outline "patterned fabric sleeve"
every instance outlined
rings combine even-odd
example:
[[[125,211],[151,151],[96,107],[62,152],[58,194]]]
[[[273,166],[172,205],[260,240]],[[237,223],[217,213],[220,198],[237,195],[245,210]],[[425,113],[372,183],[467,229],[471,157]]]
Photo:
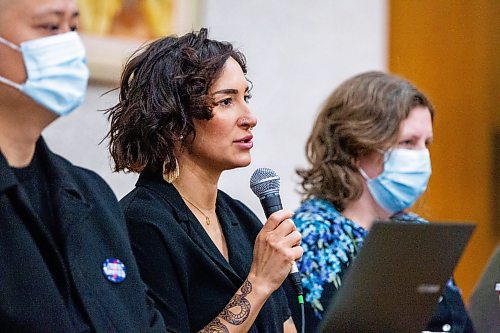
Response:
[[[336,290],[340,287],[342,276],[346,267],[348,267],[362,240],[349,224],[344,223],[345,219],[328,203],[317,199],[313,199],[305,202],[296,212],[293,219],[299,231],[303,235],[301,244],[304,250],[304,254],[298,264],[299,270],[302,274],[302,280],[305,292],[305,299],[312,307],[316,315],[320,318],[326,304],[322,304],[321,300],[326,284],[332,284]]]

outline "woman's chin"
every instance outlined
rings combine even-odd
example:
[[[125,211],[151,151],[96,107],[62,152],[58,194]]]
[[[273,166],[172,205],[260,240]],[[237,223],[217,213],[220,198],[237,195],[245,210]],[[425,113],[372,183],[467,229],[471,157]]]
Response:
[[[249,159],[242,159],[238,161],[234,161],[236,162],[234,163],[225,170],[227,170],[241,168],[249,166],[251,163],[251,158],[247,158]]]

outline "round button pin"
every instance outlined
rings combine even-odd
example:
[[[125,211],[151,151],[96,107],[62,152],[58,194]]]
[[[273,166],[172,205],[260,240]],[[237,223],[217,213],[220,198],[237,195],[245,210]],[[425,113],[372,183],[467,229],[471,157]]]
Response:
[[[124,264],[118,259],[114,258],[107,258],[103,263],[102,270],[104,274],[107,279],[108,280],[114,283],[119,283],[123,281],[126,277],[126,268]]]

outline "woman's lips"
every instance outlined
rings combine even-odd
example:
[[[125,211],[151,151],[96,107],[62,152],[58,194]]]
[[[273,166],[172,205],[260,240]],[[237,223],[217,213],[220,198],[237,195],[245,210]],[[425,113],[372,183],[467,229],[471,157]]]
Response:
[[[252,142],[253,136],[249,135],[239,140],[233,141],[240,147],[246,149],[251,149],[253,146],[253,140]]]

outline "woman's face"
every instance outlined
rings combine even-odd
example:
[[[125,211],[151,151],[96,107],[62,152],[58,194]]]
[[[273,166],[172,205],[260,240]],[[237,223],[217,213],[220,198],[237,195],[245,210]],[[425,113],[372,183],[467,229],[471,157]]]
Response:
[[[248,105],[249,93],[249,84],[240,66],[233,58],[229,58],[226,62],[219,78],[210,86],[209,93],[215,103],[212,111],[213,117],[209,120],[194,120],[196,136],[194,141],[187,151],[187,156],[202,168],[218,172],[230,169],[249,165],[251,161],[250,150],[253,146],[251,129],[256,126],[257,122]]]
[[[419,150],[427,148],[431,144],[433,137],[433,132],[431,114],[427,107],[418,106],[411,110],[407,118],[402,122],[398,136],[398,144],[394,147],[399,148]],[[384,155],[380,152],[372,152],[360,158],[360,166],[367,174],[371,178],[375,178],[383,171],[384,161]]]

